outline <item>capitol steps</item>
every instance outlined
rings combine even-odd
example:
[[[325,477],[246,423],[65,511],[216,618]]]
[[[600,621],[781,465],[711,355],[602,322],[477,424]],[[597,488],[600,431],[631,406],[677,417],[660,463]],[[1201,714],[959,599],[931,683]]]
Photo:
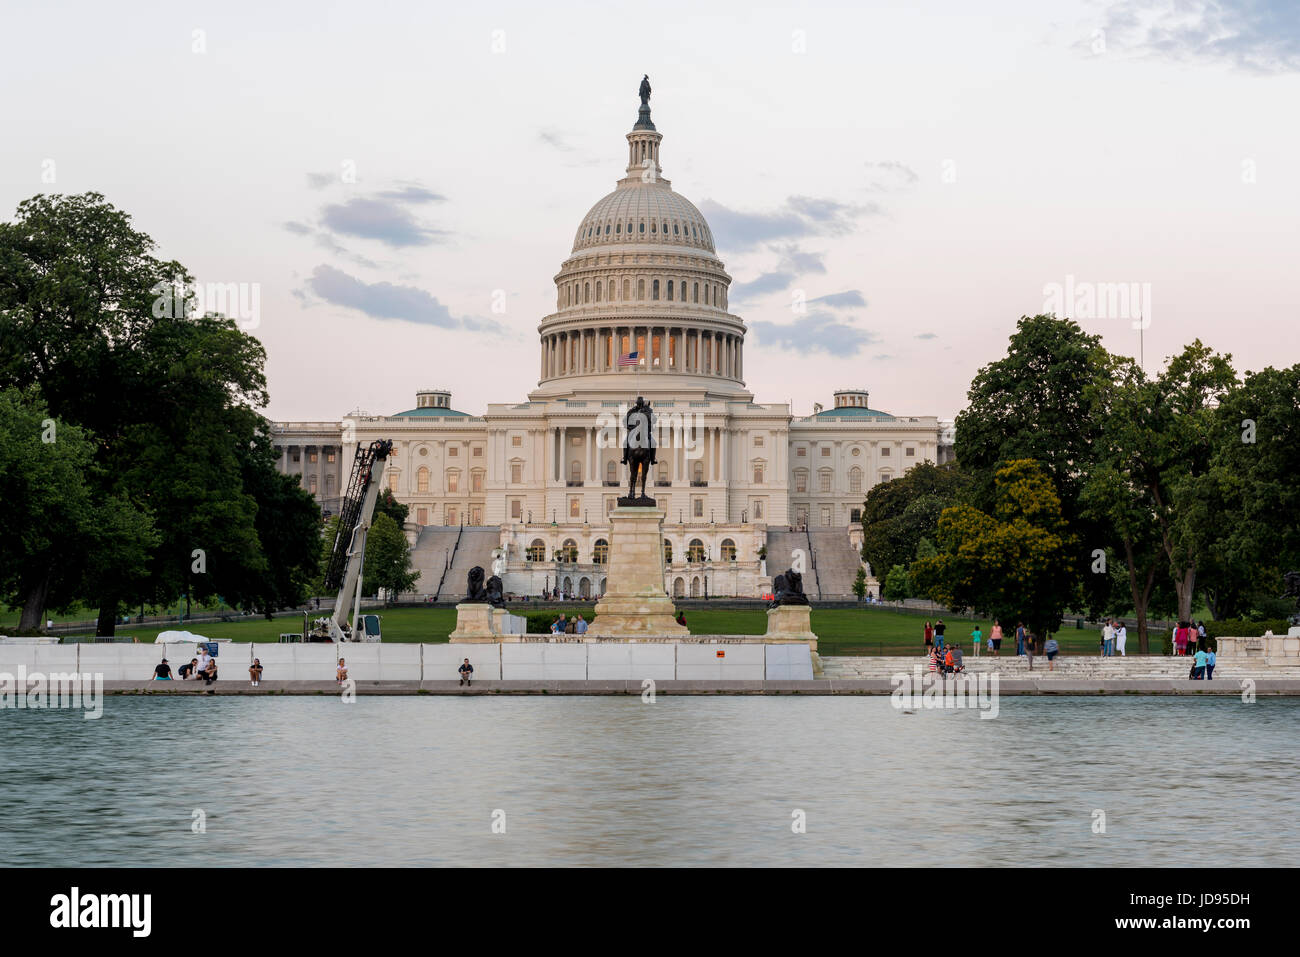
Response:
[[[432,526],[425,526],[420,528],[416,541],[411,550],[412,567],[421,573],[413,589],[414,594],[432,596],[436,591],[447,560],[456,542],[460,529],[456,527]]]
[[[794,532],[769,527],[766,534],[766,554],[767,570],[769,578],[782,573],[792,567],[794,549],[801,549],[807,552],[808,546],[808,539],[804,531]],[[815,592],[809,575],[805,581],[805,589],[815,598]]]
[[[484,581],[492,575],[492,552],[500,546],[500,529],[494,526],[465,526],[439,597],[440,603],[455,602],[465,595],[469,570],[475,566],[484,568]]]
[[[847,527],[810,529],[808,533],[816,563],[816,577],[820,590],[820,597],[824,599],[853,597],[853,586],[858,569],[862,567],[858,551],[849,539]]]
[[[1192,663],[1191,659],[1165,656],[1132,656],[1128,657],[1072,656],[1058,657],[1051,671],[1045,656],[1035,655],[1031,672],[1027,658],[973,656],[965,654],[963,663],[967,674],[997,673],[1001,677],[1085,679],[1187,679]],[[918,665],[928,674],[928,660],[920,656],[884,656],[852,657],[827,655],[824,648],[821,657],[823,677],[841,679],[887,679],[899,673],[911,674]],[[1300,659],[1278,659],[1232,658],[1222,659],[1216,664],[1214,680],[1253,678],[1300,678]]]

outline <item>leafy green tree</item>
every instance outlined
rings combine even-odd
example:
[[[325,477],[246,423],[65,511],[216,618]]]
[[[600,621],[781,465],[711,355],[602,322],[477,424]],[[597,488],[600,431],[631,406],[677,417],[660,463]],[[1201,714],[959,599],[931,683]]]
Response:
[[[19,633],[32,633],[43,628],[46,607],[66,608],[108,567],[141,573],[156,536],[148,516],[117,496],[96,497],[93,481],[95,443],[85,430],[53,420],[33,390],[0,389],[0,500],[6,504],[0,512],[0,586],[8,603],[20,606]]]
[[[896,564],[890,570],[882,590],[882,597],[888,601],[902,601],[910,597],[910,590],[907,570],[900,564]]]
[[[949,465],[939,466],[924,461],[893,481],[876,484],[867,493],[862,516],[863,536],[862,556],[876,573],[900,564],[905,566],[911,563],[922,538],[933,535],[940,515],[944,509],[959,502],[970,484],[969,476]]]
[[[90,556],[84,600],[99,607],[98,634],[113,634],[120,605],[169,600],[182,593],[198,598],[221,596],[233,604],[277,601],[292,592],[290,580],[303,573],[295,558],[278,582],[267,549],[301,557],[314,549],[314,540],[263,542],[262,532],[306,535],[306,524],[291,517],[282,522],[269,513],[280,506],[300,517],[303,504],[277,488],[266,470],[274,465],[259,448],[259,436],[269,427],[258,411],[267,403],[264,347],[227,318],[192,315],[191,278],[180,265],[153,257],[154,242],[98,193],[75,196],[41,195],[20,203],[14,222],[0,224],[0,386],[36,387],[55,420],[85,428],[95,443],[91,478],[94,496],[149,515],[156,534],[146,565],[112,560],[111,551]]]
[[[1050,477],[1060,501],[1068,535],[1077,550],[1071,557],[1072,566],[1086,568],[1095,549],[1118,547],[1108,525],[1085,513],[1079,498],[1093,465],[1100,424],[1093,406],[1110,381],[1111,359],[1097,336],[1085,333],[1076,322],[1048,315],[1022,316],[1011,338],[1006,356],[980,369],[968,390],[969,406],[956,417],[956,459],[973,480],[969,501],[978,509],[990,511],[997,496],[996,475],[1001,464],[1018,459],[1035,459]],[[1069,606],[1103,606],[1108,600],[1109,576],[1084,575]]]
[[[852,588],[853,592],[859,601],[863,600],[866,594],[867,588],[867,579],[865,569],[859,566]]]
[[[367,532],[363,578],[363,593],[374,594],[382,587],[392,597],[411,590],[420,576],[420,572],[412,569],[409,546],[404,534],[393,518],[387,514],[378,514]]]
[[[387,514],[395,521],[399,528],[403,528],[408,518],[410,506],[402,503],[397,500],[390,488],[385,487],[380,493],[375,505],[375,515]]]
[[[1056,630],[1075,590],[1072,559],[1077,547],[1070,537],[1053,481],[1047,471],[1032,459],[1011,460],[997,470],[992,515],[967,504],[945,510],[939,521],[935,556],[916,560],[910,570],[914,589],[954,609],[972,608],[978,613],[1003,620],[1023,620],[1040,636]]]

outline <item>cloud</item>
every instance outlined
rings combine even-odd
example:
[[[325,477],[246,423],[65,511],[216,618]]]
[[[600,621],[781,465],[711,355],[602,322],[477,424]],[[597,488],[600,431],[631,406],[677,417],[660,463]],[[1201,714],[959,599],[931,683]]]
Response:
[[[865,307],[867,302],[859,290],[848,290],[840,293],[830,294],[809,300],[809,304],[819,304],[831,308]]]
[[[900,190],[915,184],[919,179],[918,173],[900,161],[865,162],[869,179],[866,189],[873,191],[891,191]]]
[[[738,302],[755,297],[786,289],[795,278],[792,273],[777,271],[763,273],[756,279],[751,281],[734,283],[730,289],[730,298]]]
[[[314,231],[310,226],[294,221],[289,221],[282,224],[284,229],[297,235],[311,235]]]
[[[315,189],[323,189],[337,181],[337,177],[333,174],[308,172],[306,175],[307,182],[310,188]]]
[[[937,338],[937,334],[930,332],[926,332],[915,335],[914,338],[921,340],[929,340]]]
[[[423,225],[395,199],[376,197],[372,198],[355,198],[342,203],[327,205],[322,211],[322,226],[331,232],[359,238],[376,240],[394,248],[431,245],[445,240],[446,233]]]
[[[445,202],[447,198],[418,184],[408,183],[400,185],[396,188],[380,192],[376,195],[382,199],[405,203],[422,204],[432,202]]]
[[[448,329],[462,329],[500,334],[505,330],[496,321],[471,317],[456,317],[435,297],[426,291],[413,286],[399,285],[387,282],[367,283],[329,265],[320,264],[315,268],[305,284],[312,294],[329,303],[358,311],[377,319],[391,319]]]
[[[1108,49],[1130,50],[1139,55],[1159,57],[1180,61],[1221,62],[1249,72],[1272,74],[1300,72],[1300,6],[1292,0],[1119,0],[1106,9],[1102,37]]]
[[[853,230],[862,216],[882,214],[882,208],[873,203],[855,206],[828,199],[804,196],[790,196],[779,209],[762,212],[745,212],[731,209],[713,200],[705,200],[698,206],[709,222],[720,247],[736,251],[750,249],[765,243],[815,236],[830,236],[843,235]]]
[[[781,255],[779,268],[783,270],[801,274],[808,273],[816,273],[823,274],[827,272],[823,259],[823,253],[803,251],[793,244],[779,250]]]
[[[857,355],[863,347],[878,340],[877,334],[849,325],[830,313],[812,313],[805,317],[785,324],[762,321],[751,322],[750,327],[759,345],[767,347],[775,346],[802,354],[821,352],[837,356]]]
[[[549,146],[561,151],[571,151],[572,147],[568,143],[564,134],[558,130],[551,128],[546,128],[539,131],[538,136],[539,140]]]

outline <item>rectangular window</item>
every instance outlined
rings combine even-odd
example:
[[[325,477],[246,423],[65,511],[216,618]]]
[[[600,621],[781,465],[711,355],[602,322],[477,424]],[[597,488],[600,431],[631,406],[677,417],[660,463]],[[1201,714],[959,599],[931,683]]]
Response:
[[[522,437],[518,435],[511,436],[511,443],[512,447],[521,447],[522,443]]]
[[[394,493],[398,491],[399,476],[397,472],[390,472],[388,475],[388,482],[390,491],[394,492]]]
[[[423,526],[428,524],[428,512],[427,508],[419,508],[417,511],[417,524]]]
[[[905,457],[914,457],[915,453],[915,449],[911,447],[905,448]]]
[[[472,476],[472,491],[478,493],[483,491],[483,473],[479,472],[475,472]]]
[[[327,463],[334,463],[336,454],[333,450],[332,450],[327,453],[326,459]]]
[[[702,518],[704,513],[704,500],[701,498],[695,498],[693,501],[693,508],[692,506],[693,517]]]
[[[511,464],[511,484],[521,484],[522,478],[522,464],[517,462]]]
[[[807,448],[803,447],[798,447],[796,450],[796,457],[806,457]]]
[[[880,452],[882,457],[890,457],[891,453],[891,448],[887,446],[881,448]]]
[[[447,475],[447,486],[448,492],[454,493],[458,491],[458,473],[452,472]]]
[[[857,524],[861,522],[861,510],[856,508],[850,510],[850,520],[852,524]]]
[[[832,477],[830,472],[823,472],[820,476],[820,490],[824,492],[829,492],[831,489]]]
[[[313,475],[309,477],[308,486],[309,491],[314,495],[317,491],[317,477]]]
[[[521,501],[518,499],[511,499],[510,518],[517,520],[521,518],[522,510]]]
[[[459,450],[457,446],[452,445],[448,447],[447,452],[449,457],[457,457]]]
[[[578,497],[572,497],[569,501],[569,517],[574,519],[581,518],[581,499]]]
[[[309,454],[309,462],[314,463],[318,461],[318,453],[314,451]]]
[[[475,446],[472,450],[472,455],[475,457],[482,457],[483,453],[483,446]]]
[[[801,493],[805,493],[807,490],[807,475],[801,472],[796,475],[796,492]]]
[[[825,446],[821,448],[821,457],[829,457],[831,453],[831,450],[829,446]]]

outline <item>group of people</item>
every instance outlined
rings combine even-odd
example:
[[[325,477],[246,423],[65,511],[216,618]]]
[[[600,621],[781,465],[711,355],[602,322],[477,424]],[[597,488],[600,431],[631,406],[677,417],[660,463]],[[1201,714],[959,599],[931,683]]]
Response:
[[[1189,675],[1190,680],[1212,680],[1217,657],[1213,650],[1198,648],[1193,655],[1193,663]]]
[[[923,625],[923,637],[926,655],[931,659],[931,671],[937,671],[949,666],[945,673],[953,673],[951,666],[957,671],[961,670],[962,653],[959,645],[955,642],[946,646],[946,626],[941,617],[932,624],[928,619]],[[979,656],[982,647],[994,656],[999,656],[1005,632],[998,619],[994,621],[987,639],[978,624],[972,629],[971,636],[974,655]],[[1037,638],[1021,621],[1017,623],[1015,632],[1016,656],[1028,657],[1031,671]],[[1054,660],[1059,653],[1059,643],[1050,636],[1042,648],[1049,662],[1049,670],[1054,670]],[[1120,647],[1122,654],[1123,644],[1121,640]]]
[[[177,672],[178,676],[181,680],[202,680],[209,685],[218,678],[218,669],[216,657],[210,654],[205,646],[199,646],[199,655],[187,663],[181,665]],[[164,657],[155,668],[153,680],[172,680],[172,673],[168,659]],[[260,681],[261,667],[260,662],[256,658],[250,670],[250,676],[255,669],[258,675],[254,679],[254,686]]]
[[[1180,621],[1174,631],[1174,647],[1176,656],[1193,656],[1199,651],[1209,650],[1210,644],[1203,621],[1192,622],[1188,621]]]
[[[1108,619],[1104,624],[1101,630],[1101,654],[1106,657],[1115,656],[1117,650],[1120,657],[1127,657],[1125,652],[1127,633],[1126,627],[1123,622],[1115,619]]]
[[[550,630],[552,634],[572,634],[581,635],[586,634],[589,624],[580,614],[573,618],[566,619],[565,613],[561,613],[557,619],[552,623]]]

